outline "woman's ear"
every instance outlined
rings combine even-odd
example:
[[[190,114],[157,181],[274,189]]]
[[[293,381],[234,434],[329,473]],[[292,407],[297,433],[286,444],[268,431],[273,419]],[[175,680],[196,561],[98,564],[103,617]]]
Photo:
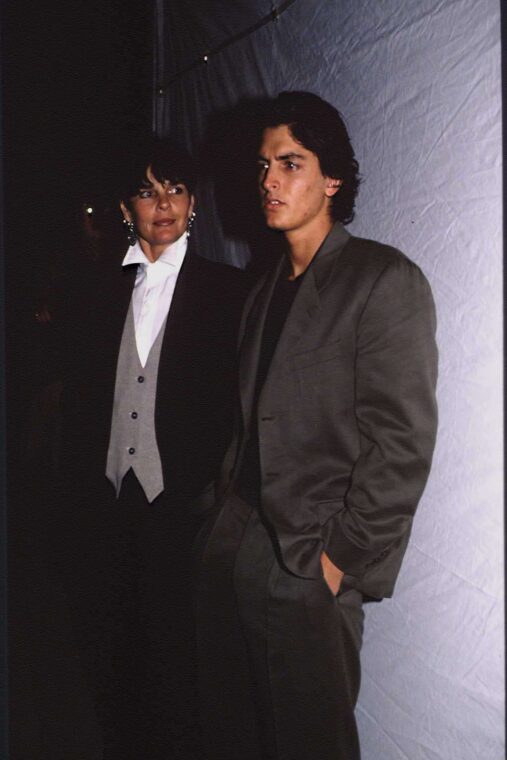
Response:
[[[120,201],[120,208],[122,212],[123,216],[126,221],[131,222],[133,221],[131,212],[130,211],[127,207],[123,201]]]

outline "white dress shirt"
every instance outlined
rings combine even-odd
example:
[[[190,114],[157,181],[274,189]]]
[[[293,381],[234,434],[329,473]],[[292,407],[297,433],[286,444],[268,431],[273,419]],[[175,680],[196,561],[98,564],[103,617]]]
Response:
[[[176,283],[187,249],[187,234],[183,234],[178,240],[168,246],[155,262],[150,262],[144,254],[138,240],[134,246],[130,246],[122,263],[123,266],[134,264],[138,264],[138,268],[132,298],[137,350],[142,367],[146,365],[149,353],[165,320],[170,308]]]

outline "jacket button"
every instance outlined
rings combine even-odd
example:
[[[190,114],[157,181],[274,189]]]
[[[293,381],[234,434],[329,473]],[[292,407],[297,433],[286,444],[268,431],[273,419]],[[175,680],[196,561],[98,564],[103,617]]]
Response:
[[[137,419],[138,417],[138,413],[136,411],[132,411],[130,415],[132,419]]]
[[[135,448],[131,447],[128,449],[128,453],[131,455],[135,454]]]
[[[144,376],[138,376],[137,380],[139,384],[140,383],[143,383],[145,379]]]

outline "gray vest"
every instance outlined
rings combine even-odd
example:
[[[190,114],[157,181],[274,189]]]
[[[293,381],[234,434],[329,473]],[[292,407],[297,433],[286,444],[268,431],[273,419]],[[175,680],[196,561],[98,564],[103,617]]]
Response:
[[[115,488],[118,497],[123,478],[131,466],[145,493],[148,502],[152,502],[164,489],[162,466],[155,433],[155,406],[159,360],[166,324],[165,320],[151,349],[145,367],[141,366],[136,345],[132,302],[131,300],[123,332],[117,366],[111,431],[107,458],[106,475]]]

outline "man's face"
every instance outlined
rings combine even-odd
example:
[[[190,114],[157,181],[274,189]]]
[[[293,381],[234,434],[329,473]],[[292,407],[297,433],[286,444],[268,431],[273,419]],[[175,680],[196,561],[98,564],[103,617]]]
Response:
[[[341,181],[323,175],[316,155],[294,139],[287,124],[265,129],[259,153],[259,182],[262,205],[268,227],[288,233],[321,231],[328,228],[332,222],[330,214],[330,199],[338,191]]]
[[[129,200],[129,209],[122,202],[121,206],[124,217],[130,221],[134,221],[140,244],[146,256],[152,261],[157,259],[167,246],[179,239],[186,231],[189,218],[192,212],[194,204],[194,199],[183,184],[171,184],[168,180],[163,183],[157,181],[149,166],[145,174],[150,186],[140,188],[138,193]]]

